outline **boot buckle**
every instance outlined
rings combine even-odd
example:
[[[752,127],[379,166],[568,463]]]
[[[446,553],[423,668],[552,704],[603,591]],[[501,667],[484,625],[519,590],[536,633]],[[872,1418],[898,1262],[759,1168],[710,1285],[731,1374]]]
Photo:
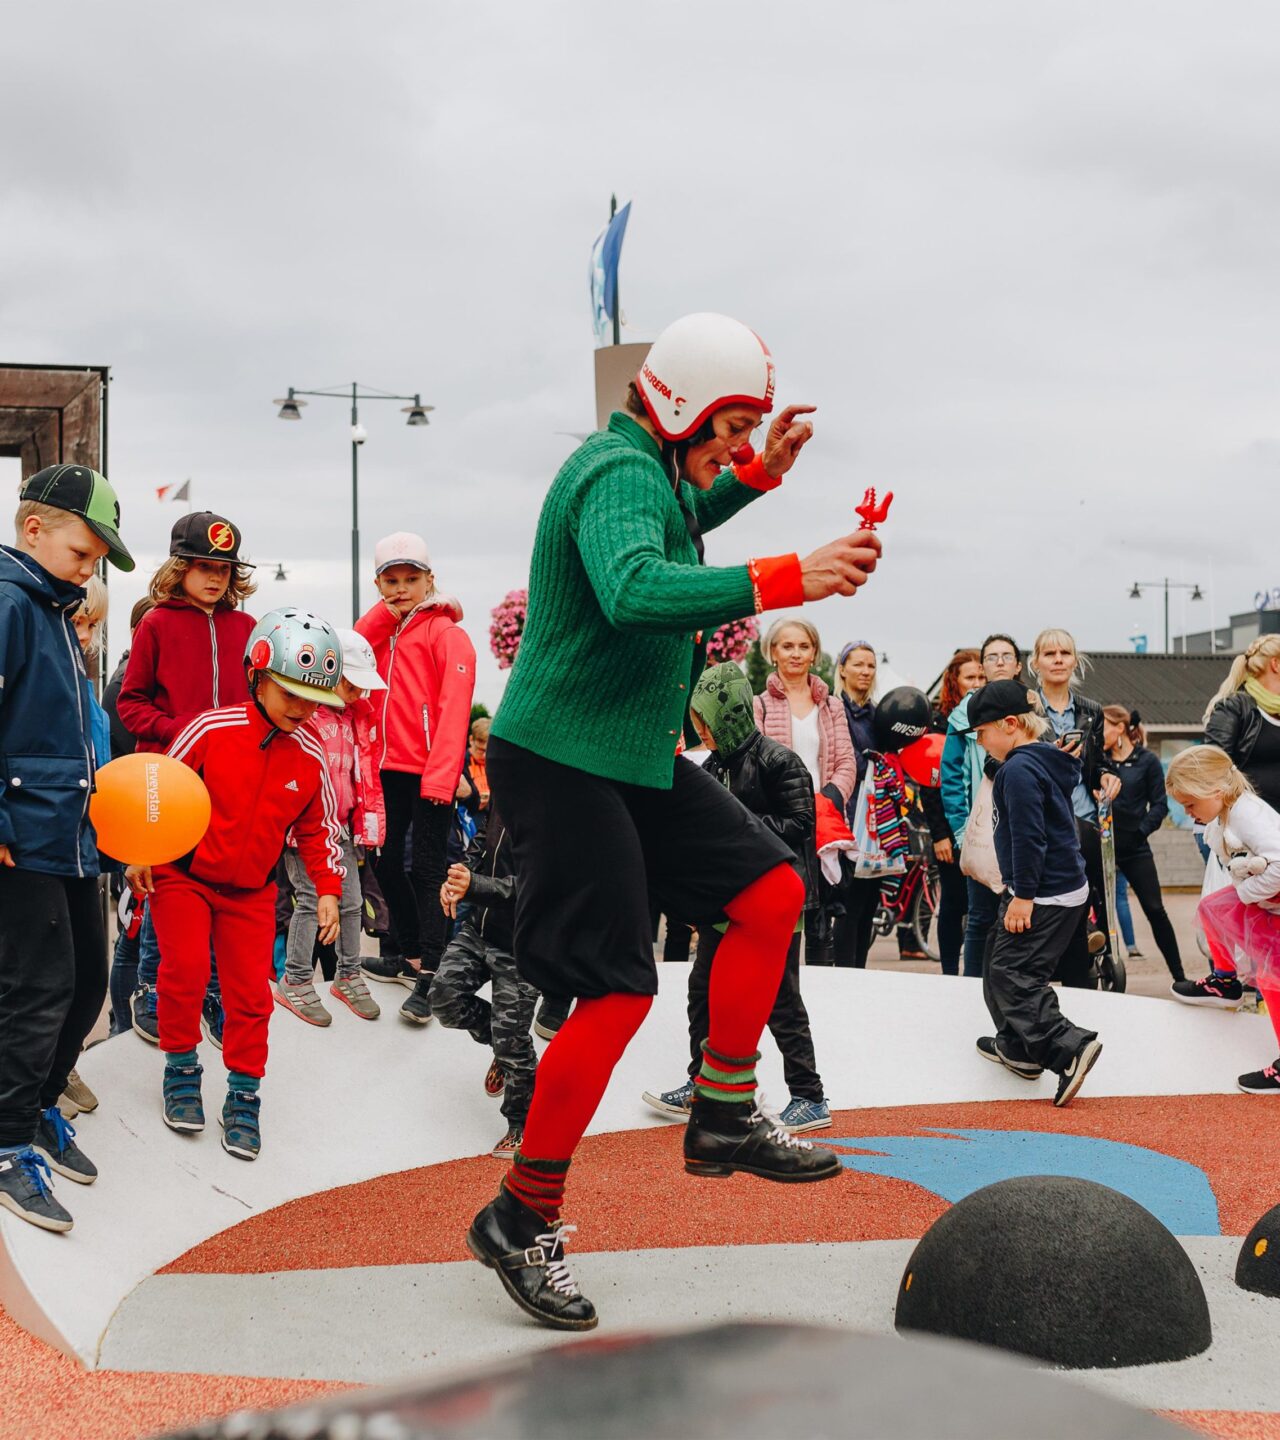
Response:
[[[524,1252],[525,1264],[532,1267],[545,1266],[546,1262],[545,1251],[541,1245],[527,1248]]]

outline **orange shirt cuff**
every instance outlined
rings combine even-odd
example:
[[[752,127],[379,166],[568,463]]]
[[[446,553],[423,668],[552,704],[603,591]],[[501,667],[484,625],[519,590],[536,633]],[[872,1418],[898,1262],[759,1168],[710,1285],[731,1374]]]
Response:
[[[752,583],[756,612],[775,609],[795,607],[804,604],[803,577],[799,556],[794,553],[786,555],[748,560],[748,568]]]
[[[742,483],[758,491],[765,492],[776,488],[782,484],[782,478],[772,476],[765,470],[762,455],[757,454],[749,463],[743,466],[732,466],[736,477]]]

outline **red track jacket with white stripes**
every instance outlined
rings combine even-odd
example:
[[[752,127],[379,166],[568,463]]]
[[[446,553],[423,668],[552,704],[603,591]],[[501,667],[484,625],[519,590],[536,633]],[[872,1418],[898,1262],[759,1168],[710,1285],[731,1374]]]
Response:
[[[271,881],[290,829],[318,895],[341,895],[344,867],[333,792],[319,739],[304,727],[290,734],[273,729],[253,702],[204,712],[188,724],[167,752],[201,775],[211,795],[212,814],[208,830],[184,866],[194,878],[213,884],[255,889]]]

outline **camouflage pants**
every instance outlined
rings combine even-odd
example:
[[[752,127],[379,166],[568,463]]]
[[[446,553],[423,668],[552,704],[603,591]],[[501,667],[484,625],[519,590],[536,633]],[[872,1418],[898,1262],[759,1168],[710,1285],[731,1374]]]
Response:
[[[444,1027],[467,1030],[478,1043],[490,1047],[506,1078],[500,1110],[510,1126],[524,1127],[533,1092],[537,1061],[530,1031],[539,992],[518,976],[512,954],[486,943],[469,919],[463,921],[443,954],[429,993],[434,1015]],[[477,991],[490,982],[493,1003],[478,998]]]

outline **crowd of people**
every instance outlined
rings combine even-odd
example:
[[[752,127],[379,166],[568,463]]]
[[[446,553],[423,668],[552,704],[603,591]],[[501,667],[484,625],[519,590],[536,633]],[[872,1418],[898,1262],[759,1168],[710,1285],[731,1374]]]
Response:
[[[590,1329],[596,1314],[567,1269],[560,1209],[572,1155],[657,988],[656,916],[696,951],[689,974],[687,1079],[644,1100],[685,1123],[685,1170],[802,1183],[838,1175],[837,1157],[801,1136],[832,1124],[802,992],[802,964],[865,967],[888,880],[870,860],[926,849],[937,874],[936,944],[943,974],[980,979],[995,1033],[977,1037],[977,1053],[1023,1079],[1056,1073],[1055,1104],[1069,1104],[1101,1052],[1100,1037],[1065,1018],[1055,988],[1097,986],[1110,948],[1101,826],[1109,811],[1116,865],[1141,905],[1181,1002],[1228,1007],[1259,993],[1280,1035],[1280,637],[1265,636],[1238,659],[1206,714],[1205,741],[1162,767],[1125,697],[1088,697],[1087,661],[1066,629],[1044,629],[1025,654],[1007,632],[954,652],[919,720],[904,726],[877,701],[877,645],[859,638],[838,649],[833,689],[816,673],[823,645],[799,605],[866,585],[881,555],[878,535],[860,530],[812,552],[707,567],[701,535],[780,485],[814,432],[807,405],[786,407],[751,446],[773,399],[773,362],[756,335],[722,316],[688,316],[659,337],[620,411],[566,463],[547,495],[532,556],[529,616],[507,692],[495,721],[473,716],[475,654],[458,600],[438,589],[425,540],[399,531],[374,547],[375,602],[350,631],[290,606],[252,617],[253,573],[238,525],[209,511],[185,516],[130,623],[131,644],[98,703],[88,679],[107,609],[99,562],[131,569],[112,487],[86,466],[54,465],[24,482],[13,543],[0,556],[0,1205],[48,1231],[72,1228],[51,1175],[87,1185],[98,1175],[70,1121],[98,1104],[75,1064],[110,995],[111,1030],[157,1045],[164,1058],[156,1119],[186,1137],[205,1129],[202,1038],[221,1051],[228,1083],[217,1115],[226,1152],[248,1161],[262,1153],[261,1091],[272,1011],[321,1029],[333,1020],[316,984],[363,1022],[382,1015],[368,981],[405,987],[400,1019],[465,1030],[483,1049],[476,1080],[500,1102],[505,1128],[492,1153],[510,1162],[495,1199],[476,1215],[467,1243],[525,1312],[559,1329]],[[203,776],[214,818],[191,853],[153,868],[99,854],[87,808],[98,766],[132,750],[166,754]],[[1170,794],[1203,826],[1211,877],[1199,914],[1213,962],[1208,977],[1187,980],[1148,839],[1165,822]],[[769,678],[756,695],[738,664],[705,665],[700,631],[764,609],[783,611],[762,640]],[[757,1101],[758,1038],[767,1026],[783,1057],[788,1102],[776,1116]],[[933,736],[940,760],[926,782],[905,771],[897,732]],[[121,902],[109,978],[100,888],[110,883]],[[1237,1082],[1252,1094],[1280,1094],[1280,1061]],[[899,953],[919,956],[920,932],[901,928]],[[553,1041],[538,1060],[531,1034]]]

